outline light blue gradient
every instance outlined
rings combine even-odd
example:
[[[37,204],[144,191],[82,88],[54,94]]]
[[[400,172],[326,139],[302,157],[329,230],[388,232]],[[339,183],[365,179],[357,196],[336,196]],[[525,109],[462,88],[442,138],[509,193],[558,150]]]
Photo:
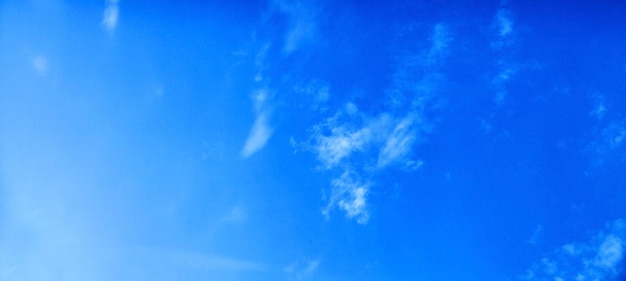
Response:
[[[0,3],[0,280],[614,280],[624,280],[626,173],[626,52],[624,38],[626,5],[617,2],[431,1],[402,1],[380,2],[290,0],[246,1],[129,1],[8,0]]]

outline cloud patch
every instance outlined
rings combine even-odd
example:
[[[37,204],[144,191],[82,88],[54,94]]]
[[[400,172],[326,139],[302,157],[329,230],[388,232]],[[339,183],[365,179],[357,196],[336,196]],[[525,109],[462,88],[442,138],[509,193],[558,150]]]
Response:
[[[618,122],[613,122],[604,129],[602,133],[602,137],[606,146],[611,149],[615,149],[621,146],[626,138],[626,127]]]
[[[415,111],[402,118],[393,117],[390,113],[383,113],[374,117],[360,113],[354,104],[349,103],[346,107],[327,120],[313,128],[313,143],[312,148],[324,169],[344,168],[358,158],[366,166],[378,169],[383,168],[393,163],[405,160],[412,151],[412,146],[422,138],[418,115]]]
[[[592,158],[592,164],[595,166],[601,165],[605,163],[617,162],[621,163],[626,161],[626,119],[616,120],[607,121],[597,127],[594,138],[587,146],[585,150]]]
[[[106,30],[111,34],[114,32],[117,26],[119,17],[119,0],[106,0],[105,7],[101,24],[105,30]]]
[[[357,129],[353,124],[347,123],[339,123],[338,119],[342,118],[345,113],[340,110],[334,117],[330,118],[325,122],[314,127],[313,132],[313,145],[312,149],[316,154],[318,159],[322,164],[324,168],[328,169],[336,167],[346,159],[356,152],[365,150],[366,146],[370,145],[374,138],[373,131],[376,126],[372,123],[367,124],[363,127]]]
[[[623,271],[622,264],[626,247],[626,223],[622,220],[617,220],[607,225],[606,229],[598,234],[589,241],[585,243],[572,243],[564,245],[532,266],[522,278],[524,280],[538,281],[541,280],[571,280],[582,281],[613,280]]]
[[[509,11],[504,9],[502,9],[498,11],[495,19],[498,33],[499,37],[503,38],[509,36],[513,33],[513,21],[512,19]]]
[[[333,209],[343,210],[347,218],[354,219],[361,224],[366,224],[370,216],[368,208],[367,198],[372,185],[363,174],[367,174],[393,166],[410,171],[417,170],[423,165],[423,161],[411,159],[413,147],[424,139],[424,134],[430,131],[432,125],[422,122],[422,118],[415,109],[402,117],[395,117],[389,113],[383,113],[376,116],[370,116],[359,111],[354,104],[349,103],[345,107],[323,123],[313,127],[312,141],[310,148],[316,155],[323,169],[333,171],[341,171],[341,175],[331,181],[331,195],[327,198],[328,203],[321,213],[327,218]]]
[[[450,44],[453,40],[452,35],[448,27],[444,24],[435,24],[430,40],[432,45],[426,57],[425,64],[427,65],[431,65],[439,63],[440,61],[444,59]]]
[[[499,58],[497,61],[497,72],[491,80],[491,84],[495,90],[492,100],[496,105],[500,106],[506,104],[510,100],[509,95],[507,90],[508,86],[518,73],[521,65],[514,59],[518,44],[517,45],[518,37],[513,12],[503,6],[496,13],[493,19],[491,27],[492,31],[490,40],[492,49]]]
[[[336,207],[343,210],[348,218],[354,219],[361,224],[366,224],[369,219],[369,212],[367,208],[367,198],[369,191],[370,184],[361,181],[354,178],[355,177],[351,172],[346,171],[338,178],[331,182],[332,189],[330,197],[328,200],[328,205],[323,210],[322,212],[328,219],[330,210]]]
[[[433,26],[428,39],[430,44],[418,50],[410,50],[400,53],[397,64],[391,78],[390,85],[385,91],[390,97],[390,101],[383,101],[382,109],[375,113],[362,112],[354,102],[348,102],[333,115],[312,127],[307,148],[315,154],[321,169],[329,171],[335,175],[331,181],[329,194],[324,198],[327,202],[321,213],[328,219],[332,210],[340,210],[347,218],[356,220],[360,224],[368,224],[370,213],[368,199],[371,189],[375,184],[374,178],[379,171],[391,168],[396,168],[406,172],[412,172],[424,166],[424,160],[414,158],[415,146],[424,141],[434,126],[434,121],[427,116],[439,107],[437,95],[446,79],[445,75],[438,72],[448,54],[450,45],[453,40],[452,33],[446,25],[440,23]],[[329,95],[326,88],[323,96]]]
[[[516,34],[515,25],[512,12],[509,9],[502,8],[497,11],[492,24],[495,36],[491,43],[492,48],[498,49],[504,47],[508,46],[514,43]]]

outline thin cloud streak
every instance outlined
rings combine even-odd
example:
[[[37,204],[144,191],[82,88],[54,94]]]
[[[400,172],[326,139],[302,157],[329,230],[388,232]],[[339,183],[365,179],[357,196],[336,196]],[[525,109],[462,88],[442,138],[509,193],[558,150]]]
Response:
[[[264,147],[272,135],[274,131],[269,127],[268,122],[269,118],[267,114],[262,113],[257,116],[255,121],[243,148],[240,154],[245,158],[249,157]]]
[[[447,52],[450,44],[453,40],[453,38],[448,27],[443,24],[437,24],[434,28],[430,40],[432,45],[428,53],[424,62],[424,65],[429,66],[435,65],[444,59]]]
[[[416,130],[413,125],[416,121],[416,115],[411,114],[398,122],[393,130],[387,138],[384,144],[380,150],[377,165],[378,169],[384,167],[398,160],[402,159],[411,152],[411,148],[418,137]]]
[[[269,125],[269,121],[270,111],[267,105],[268,94],[266,90],[259,90],[253,97],[254,106],[256,117],[248,137],[241,152],[241,157],[247,158],[262,149],[267,143],[273,134],[273,130]]]

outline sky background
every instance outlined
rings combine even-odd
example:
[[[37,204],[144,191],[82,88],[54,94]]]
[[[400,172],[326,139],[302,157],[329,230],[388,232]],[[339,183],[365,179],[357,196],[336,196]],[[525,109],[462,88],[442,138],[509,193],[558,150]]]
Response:
[[[626,280],[626,118],[626,3],[619,1],[461,1],[433,0],[384,2],[289,0],[250,1],[4,0],[0,2],[0,280],[520,280],[561,281]]]

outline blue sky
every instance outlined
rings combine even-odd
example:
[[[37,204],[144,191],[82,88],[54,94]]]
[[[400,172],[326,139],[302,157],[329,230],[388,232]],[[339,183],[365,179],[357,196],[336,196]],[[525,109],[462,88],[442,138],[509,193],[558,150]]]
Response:
[[[578,280],[624,280],[626,241],[626,55],[624,36],[626,5],[617,1],[582,3],[575,1],[399,1],[375,2],[292,0],[244,1],[134,1],[7,0],[0,2],[0,280]]]

